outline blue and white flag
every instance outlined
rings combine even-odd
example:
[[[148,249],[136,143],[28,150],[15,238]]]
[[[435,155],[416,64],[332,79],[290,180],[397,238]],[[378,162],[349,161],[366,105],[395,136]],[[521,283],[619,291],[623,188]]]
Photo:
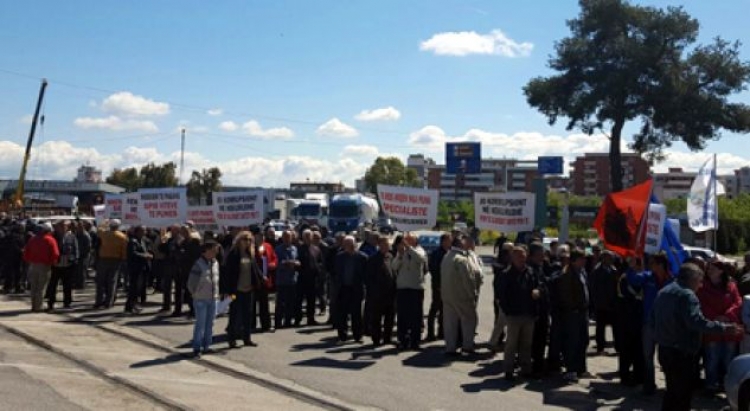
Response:
[[[724,186],[717,181],[716,158],[716,154],[706,161],[699,171],[691,187],[687,202],[687,214],[689,226],[693,231],[700,232],[718,229],[718,196],[725,193]]]

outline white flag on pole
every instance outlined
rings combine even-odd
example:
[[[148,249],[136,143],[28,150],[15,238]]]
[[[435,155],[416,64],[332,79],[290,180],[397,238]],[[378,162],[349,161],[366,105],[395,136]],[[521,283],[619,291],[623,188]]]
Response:
[[[700,169],[691,187],[687,202],[687,213],[689,226],[693,231],[700,232],[718,229],[718,195],[725,194],[725,190],[722,184],[717,181],[716,160],[716,156],[714,155],[706,161]]]

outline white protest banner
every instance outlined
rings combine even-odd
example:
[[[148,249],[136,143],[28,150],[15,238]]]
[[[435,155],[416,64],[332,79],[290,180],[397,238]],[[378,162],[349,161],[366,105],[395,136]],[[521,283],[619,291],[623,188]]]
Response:
[[[106,205],[104,204],[101,204],[97,205],[93,205],[92,209],[93,209],[95,221],[97,225],[97,226],[101,227],[104,222],[106,218]]]
[[[172,224],[181,224],[186,220],[187,212],[186,188],[153,188],[151,189],[141,189],[138,191],[139,213],[141,224],[154,228],[166,227]]]
[[[388,217],[392,219],[393,224],[399,231],[411,231],[421,229],[430,229],[436,225],[437,215],[438,191],[419,188],[414,188],[384,185],[378,184],[377,188],[379,200],[383,211]]]
[[[219,225],[229,227],[243,227],[262,223],[264,215],[263,204],[264,192],[260,190],[255,191],[231,192],[213,192],[213,206],[215,219]]]
[[[105,194],[104,204],[105,206],[104,217],[107,219],[122,219],[122,215],[123,199],[121,194]]]
[[[219,227],[215,219],[213,206],[188,206],[187,211],[187,220],[192,221],[195,229],[201,233],[208,231],[211,231],[215,233],[219,233]]]
[[[648,213],[646,223],[645,242],[644,251],[649,254],[658,253],[661,249],[661,245],[665,222],[667,213],[666,206],[661,204],[649,204]]]
[[[139,213],[139,193],[127,193],[122,195],[123,199],[122,214],[122,224],[132,226],[140,225],[141,221]]]
[[[508,192],[506,193],[475,193],[474,199],[475,203],[475,224],[478,229],[495,230],[504,233],[530,231],[534,229],[535,217],[535,194],[526,192]]]

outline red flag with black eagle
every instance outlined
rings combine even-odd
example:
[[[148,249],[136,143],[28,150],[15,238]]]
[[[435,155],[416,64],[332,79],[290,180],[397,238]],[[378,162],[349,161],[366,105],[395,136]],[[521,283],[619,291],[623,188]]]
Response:
[[[598,213],[593,226],[603,241],[605,247],[623,257],[643,255],[645,231],[643,229],[651,195],[653,180],[649,180],[623,191],[607,195]]]

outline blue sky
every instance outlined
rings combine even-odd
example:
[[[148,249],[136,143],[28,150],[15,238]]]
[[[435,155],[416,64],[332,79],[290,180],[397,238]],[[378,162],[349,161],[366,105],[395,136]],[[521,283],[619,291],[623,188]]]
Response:
[[[45,122],[39,133],[29,173],[32,178],[72,178],[77,167],[85,162],[105,169],[178,159],[180,127],[187,128],[186,170],[220,165],[228,183],[285,186],[290,180],[311,179],[353,183],[377,155],[405,155],[422,152],[442,162],[444,141],[467,139],[483,141],[485,156],[531,158],[541,155],[563,155],[570,158],[581,152],[606,150],[606,140],[566,131],[562,125],[553,126],[527,105],[520,89],[530,78],[547,73],[546,62],[555,41],[567,35],[566,19],[577,16],[578,2],[569,0],[515,2],[481,1],[226,1],[218,2],[166,0],[152,1],[108,2],[89,0],[4,2],[0,7],[0,171],[0,178],[16,178],[41,76],[51,79],[44,108]],[[642,1],[637,3],[659,6],[681,5],[701,22],[701,42],[719,35],[730,40],[743,39],[750,5],[744,0],[690,1]],[[746,136],[726,135],[723,140],[709,144],[707,152],[718,152],[720,166],[724,171],[750,164],[750,156],[736,150]],[[708,153],[689,153],[678,144],[660,170],[669,166],[699,167]],[[750,46],[743,45],[743,57],[750,60]],[[736,98],[750,103],[750,92]]]

